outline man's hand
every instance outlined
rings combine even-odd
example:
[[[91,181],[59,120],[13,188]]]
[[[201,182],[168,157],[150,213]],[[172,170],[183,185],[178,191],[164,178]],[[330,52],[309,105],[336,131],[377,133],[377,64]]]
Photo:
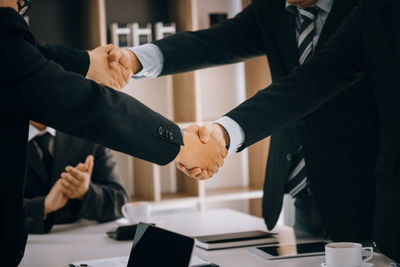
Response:
[[[18,8],[17,1],[13,0],[0,0],[0,7],[9,7],[14,9],[14,10],[18,11]]]
[[[58,210],[64,207],[68,201],[68,197],[64,194],[62,190],[61,179],[59,179],[53,186],[50,191],[45,198],[44,205],[44,216],[45,216],[50,213]]]
[[[117,90],[121,90],[129,81],[132,74],[132,69],[126,68],[119,64],[109,64],[109,54],[112,50],[117,48],[114,45],[110,44],[103,47],[99,47],[95,49],[88,52],[90,57],[90,64],[88,72],[86,77],[98,83],[112,88]]]
[[[84,164],[80,163],[75,167],[68,166],[64,169],[67,171],[62,173],[61,178],[62,182],[61,183],[63,192],[68,198],[73,199],[82,199],[88,191],[92,173],[94,164],[94,159],[92,155],[88,155]]]
[[[124,49],[119,48],[114,46],[114,47],[109,53],[109,58],[108,58],[111,69],[112,68],[119,65],[130,71],[131,73],[135,74],[142,70],[142,66],[140,62],[136,56],[132,51]]]
[[[212,138],[219,143],[225,147],[230,144],[230,139],[228,134],[225,129],[221,125],[214,123],[216,124],[206,124],[202,126],[198,129],[198,134],[200,139],[202,143],[207,144],[211,138]],[[178,163],[176,165],[179,170],[183,172],[188,176],[192,177],[199,180],[202,180],[210,178],[207,171],[203,170],[198,167],[193,168],[189,169],[182,164]]]
[[[194,125],[184,130],[184,145],[175,160],[177,167],[191,177],[195,177],[198,179],[206,179],[213,176],[223,164],[223,160],[227,154],[227,150],[225,149],[225,145],[211,137],[209,139],[207,144],[202,143],[199,138],[199,131],[200,127]]]

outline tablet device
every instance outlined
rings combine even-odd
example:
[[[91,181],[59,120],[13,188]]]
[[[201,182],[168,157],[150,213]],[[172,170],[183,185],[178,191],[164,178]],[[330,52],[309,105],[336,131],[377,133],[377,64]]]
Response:
[[[263,246],[250,248],[249,250],[254,253],[268,260],[281,259],[291,258],[312,256],[325,255],[325,245],[329,243],[322,241],[317,242],[301,243],[291,244],[287,244],[268,246]]]

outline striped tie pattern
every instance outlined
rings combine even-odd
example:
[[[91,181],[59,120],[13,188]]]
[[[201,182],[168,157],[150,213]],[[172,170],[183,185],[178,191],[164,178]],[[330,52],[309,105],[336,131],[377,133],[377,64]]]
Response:
[[[299,56],[299,61],[300,65],[304,63],[307,59],[311,57],[313,49],[313,41],[315,29],[315,21],[318,9],[314,7],[310,8],[299,8],[298,11],[299,16],[297,20],[298,41],[297,41]],[[286,184],[285,193],[287,193],[291,196],[294,197],[300,193],[303,189],[307,187],[307,176],[305,168],[305,161],[303,153],[303,148],[301,144],[293,160],[293,168],[289,174],[287,183]]]
[[[302,64],[312,55],[313,47],[313,42],[315,27],[315,21],[318,9],[314,7],[312,8],[302,8],[298,9],[299,15],[298,24],[297,22],[297,27],[299,34],[297,43],[298,45],[299,59],[299,63]]]

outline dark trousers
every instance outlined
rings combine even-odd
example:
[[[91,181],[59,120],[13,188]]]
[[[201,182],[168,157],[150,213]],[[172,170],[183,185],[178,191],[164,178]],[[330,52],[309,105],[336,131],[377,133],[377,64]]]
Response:
[[[315,199],[309,188],[306,188],[296,196],[294,204],[295,206],[295,219],[294,230],[298,233],[318,237],[325,239],[329,239],[326,231],[323,226],[321,221],[319,212],[316,205]]]

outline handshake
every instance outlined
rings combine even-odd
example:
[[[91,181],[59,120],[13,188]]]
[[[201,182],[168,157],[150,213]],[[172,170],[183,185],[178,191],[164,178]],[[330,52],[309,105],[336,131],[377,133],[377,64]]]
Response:
[[[135,54],[127,50],[117,47],[111,44],[105,46],[96,48],[96,49],[89,51],[90,63],[86,78],[94,81],[101,85],[109,87],[116,90],[122,90],[128,83],[132,75],[138,72],[142,69],[140,62],[135,55]]]
[[[217,174],[219,168],[223,166],[224,159],[227,155],[227,151],[226,147],[230,142],[228,134],[224,128],[218,124],[207,124],[200,127],[195,124],[184,130],[184,146],[182,146],[180,151],[175,160],[176,167],[187,175],[196,179],[201,180],[211,178],[216,172]]]
[[[184,130],[184,145],[175,159],[176,167],[187,175],[194,178],[201,180],[207,179],[213,176],[223,164],[224,159],[227,155],[227,151],[226,146],[230,144],[229,136],[224,128],[217,124],[199,126],[193,125]],[[90,63],[89,69],[86,77],[102,85],[107,86],[116,90],[122,90],[129,81],[131,76],[142,70],[142,65],[134,53],[128,50],[119,48],[111,44],[89,51]]]

